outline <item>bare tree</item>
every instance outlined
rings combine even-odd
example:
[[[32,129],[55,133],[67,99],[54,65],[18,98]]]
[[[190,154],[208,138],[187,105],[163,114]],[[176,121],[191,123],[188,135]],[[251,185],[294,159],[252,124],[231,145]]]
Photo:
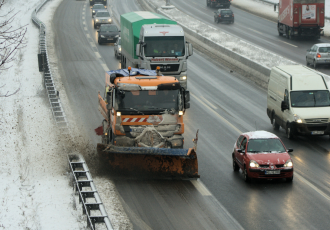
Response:
[[[15,60],[15,56],[18,50],[24,47],[26,43],[24,42],[24,38],[27,31],[26,25],[16,28],[12,25],[15,17],[18,12],[14,13],[14,10],[10,10],[5,13],[1,10],[2,6],[5,4],[5,0],[0,0],[0,72],[6,69],[10,68],[10,66],[5,65]]]
[[[0,75],[3,70],[10,68],[10,66],[6,65],[14,60],[18,50],[25,47],[26,43],[24,42],[24,38],[27,31],[26,25],[16,28],[12,25],[15,17],[18,12],[14,13],[14,11],[10,10],[4,13],[1,9],[5,3],[5,0],[0,0]],[[7,92],[4,94],[0,93],[0,97],[8,97],[18,92],[20,88],[18,88],[15,92],[11,93]],[[2,88],[6,85],[1,85],[0,88]]]

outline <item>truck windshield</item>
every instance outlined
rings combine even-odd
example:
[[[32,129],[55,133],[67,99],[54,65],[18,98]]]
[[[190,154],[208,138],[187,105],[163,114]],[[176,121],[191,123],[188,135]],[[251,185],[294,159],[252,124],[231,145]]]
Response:
[[[323,91],[293,91],[290,93],[291,99],[291,106],[294,107],[319,107],[330,106],[330,104],[329,91],[325,90],[321,90]]]
[[[125,91],[121,90],[116,92],[116,105],[118,108],[118,110],[130,110],[131,113],[133,109],[141,112],[146,113],[146,111],[154,112],[158,111],[158,112],[166,110],[178,111],[179,97],[179,90],[149,90]]]
[[[184,56],[185,54],[184,37],[182,36],[177,36],[169,37],[164,36],[160,37],[145,37],[145,41],[146,45],[144,47],[145,56],[148,57],[171,57]]]

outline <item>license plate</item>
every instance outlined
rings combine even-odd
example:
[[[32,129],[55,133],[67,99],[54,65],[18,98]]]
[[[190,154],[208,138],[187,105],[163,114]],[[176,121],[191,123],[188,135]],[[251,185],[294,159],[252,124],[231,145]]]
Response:
[[[224,17],[229,17],[229,15],[225,15]]]
[[[317,135],[324,134],[324,131],[312,131],[311,134],[313,135]]]
[[[112,38],[108,38],[107,40],[114,40]]]
[[[267,175],[276,174],[280,174],[280,170],[274,170],[272,171],[265,171],[266,176]]]

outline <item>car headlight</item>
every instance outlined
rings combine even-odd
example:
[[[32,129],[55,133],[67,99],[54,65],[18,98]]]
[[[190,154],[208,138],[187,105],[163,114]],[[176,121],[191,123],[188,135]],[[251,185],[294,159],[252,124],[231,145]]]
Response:
[[[105,38],[105,36],[103,35],[101,35],[101,38]]]
[[[187,76],[183,76],[179,78],[181,79],[179,80],[187,80]]]
[[[296,114],[293,115],[294,117],[295,122],[299,123],[303,123],[302,119]]]
[[[117,38],[120,36],[118,35],[114,36]]]
[[[121,48],[119,48],[120,53],[121,52]]]
[[[97,22],[100,20],[96,19],[96,23]]]
[[[284,165],[284,167],[293,167],[293,163],[291,159],[288,159]]]
[[[252,160],[251,160],[249,165],[250,165],[251,168],[258,168],[259,166],[259,165],[256,161]]]
[[[113,19],[108,19],[109,22],[113,21],[111,20]]]

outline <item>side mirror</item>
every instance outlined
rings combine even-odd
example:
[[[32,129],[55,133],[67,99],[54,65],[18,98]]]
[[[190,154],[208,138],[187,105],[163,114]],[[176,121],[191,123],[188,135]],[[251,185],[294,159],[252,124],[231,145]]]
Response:
[[[291,152],[293,152],[293,150],[294,149],[290,148],[286,151]]]
[[[185,103],[186,101],[186,103],[190,101],[190,92],[188,91],[184,91]]]
[[[289,109],[289,108],[288,104],[284,101],[282,101],[281,104],[281,108],[282,112],[287,109]]]
[[[193,54],[193,47],[191,43],[190,44],[189,42],[188,47],[189,56],[192,56]]]
[[[136,44],[136,56],[140,57],[140,44]]]
[[[118,31],[121,32],[121,30]]]

